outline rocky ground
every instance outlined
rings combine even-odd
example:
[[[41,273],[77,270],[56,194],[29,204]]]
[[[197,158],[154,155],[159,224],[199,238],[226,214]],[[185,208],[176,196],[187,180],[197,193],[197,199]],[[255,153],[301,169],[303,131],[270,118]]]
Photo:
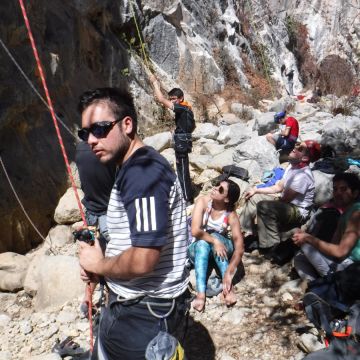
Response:
[[[292,279],[291,264],[280,267],[273,265],[255,252],[244,255],[245,276],[236,286],[238,301],[234,307],[228,308],[223,304],[219,296],[208,299],[204,313],[190,312],[189,327],[184,344],[189,359],[219,359],[224,360],[239,359],[302,359],[304,354],[299,347],[299,343],[305,343],[301,348],[311,350],[320,345],[309,331],[309,327],[302,311],[296,310],[296,304],[300,301],[304,286],[298,279]],[[86,351],[89,347],[89,325],[87,319],[83,318],[78,310],[81,298],[68,302],[61,306],[50,307],[44,310],[35,310],[32,297],[23,290],[16,293],[0,293],[0,360],[20,359],[45,360],[60,359],[59,355],[51,353],[57,339],[61,341],[70,335]],[[74,244],[63,247],[63,254],[69,254],[76,251]],[[86,355],[81,356],[69,356],[65,359],[85,359]]]

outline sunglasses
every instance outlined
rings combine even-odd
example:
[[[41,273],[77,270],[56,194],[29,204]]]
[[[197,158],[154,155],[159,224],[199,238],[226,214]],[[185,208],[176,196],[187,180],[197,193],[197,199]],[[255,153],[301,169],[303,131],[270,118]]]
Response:
[[[119,120],[111,121],[102,121],[94,123],[88,128],[82,128],[78,130],[78,137],[82,140],[86,142],[87,142],[90,134],[91,134],[98,139],[106,137],[109,132],[113,127],[115,124],[122,120],[123,119],[117,119]]]
[[[217,191],[221,194],[221,195],[225,193],[225,190],[223,186],[221,185],[220,187],[221,181],[213,181],[212,184],[214,187],[218,187]]]
[[[306,148],[307,147],[301,144],[302,143],[298,143],[296,144],[295,145],[295,149],[300,152],[303,152]]]

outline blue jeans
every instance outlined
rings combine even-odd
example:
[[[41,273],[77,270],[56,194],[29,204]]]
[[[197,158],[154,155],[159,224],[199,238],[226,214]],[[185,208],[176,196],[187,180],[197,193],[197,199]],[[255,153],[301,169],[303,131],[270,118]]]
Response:
[[[197,292],[205,293],[206,289],[206,280],[209,262],[210,260],[210,253],[216,265],[220,271],[221,277],[223,278],[230,262],[226,259],[222,259],[215,254],[213,246],[204,240],[198,240],[189,246],[188,253],[191,261],[195,266],[196,284]],[[215,232],[210,235],[221,241],[225,245],[227,253],[227,258],[230,259],[234,251],[233,242],[228,238],[218,233]]]

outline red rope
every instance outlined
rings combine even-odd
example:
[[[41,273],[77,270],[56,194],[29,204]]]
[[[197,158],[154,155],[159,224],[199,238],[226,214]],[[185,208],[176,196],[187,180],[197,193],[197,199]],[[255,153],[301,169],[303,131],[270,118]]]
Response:
[[[19,2],[24,20],[28,33],[34,55],[37,65],[38,70],[40,75],[43,87],[45,92],[48,105],[53,121],[62,153],[72,186],[80,212],[84,226],[88,226],[85,217],[85,216],[78,193],[73,175],[72,174],[70,166],[64,145],[58,124],[49,91],[46,82],[43,70],[36,46],[25,7],[23,1],[24,0],[19,0]],[[89,311],[90,333],[90,342],[91,352],[93,349],[92,319],[91,313],[92,309],[92,301],[90,284],[87,284],[87,291],[89,295]]]

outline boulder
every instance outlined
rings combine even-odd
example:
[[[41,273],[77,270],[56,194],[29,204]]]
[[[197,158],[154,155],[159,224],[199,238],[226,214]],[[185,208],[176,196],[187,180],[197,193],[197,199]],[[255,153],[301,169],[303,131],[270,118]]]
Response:
[[[252,133],[250,129],[244,124],[242,123],[237,123],[239,124],[235,124],[228,126],[221,126],[219,129],[219,134],[217,138],[219,142],[227,145],[227,147],[234,146],[235,146],[251,138]]]
[[[48,307],[60,306],[68,301],[72,301],[83,296],[85,287],[79,276],[80,269],[77,257],[60,255],[58,256],[43,256],[38,258],[38,269],[36,274],[37,290],[34,303],[35,309],[38,311]]]
[[[334,175],[324,173],[318,170],[313,170],[315,171],[312,171],[315,181],[315,197],[314,202],[316,206],[320,206],[324,204],[329,201],[332,197],[332,191],[333,187],[332,182]]]
[[[50,229],[48,236],[46,237],[46,241],[47,245],[51,248],[60,248],[67,244],[72,243],[74,240],[72,233],[71,226],[65,225],[58,225]]]
[[[204,138],[208,139],[212,139],[216,140],[218,136],[219,132],[219,128],[215,125],[211,123],[198,123],[192,135],[193,138],[196,139]]]
[[[8,252],[0,254],[0,291],[8,291],[13,292],[23,288],[24,281],[29,264],[29,260],[25,256],[11,252]]]
[[[234,151],[234,162],[237,164],[244,160],[255,160],[259,165],[263,171],[272,169],[279,166],[279,158],[274,146],[272,145],[263,137],[258,137],[252,138],[237,146]]]
[[[214,156],[224,151],[225,147],[224,145],[215,143],[204,143],[201,148],[200,153],[201,155],[205,155]]]
[[[220,175],[220,172],[217,171],[212,169],[206,169],[202,171],[200,175],[195,177],[193,181],[195,185],[198,185],[203,184],[215,178]]]
[[[225,125],[229,125],[239,123],[241,122],[241,119],[237,116],[235,114],[229,113],[223,113],[222,115],[217,118],[218,122],[218,124]]]
[[[269,112],[278,112],[291,109],[292,107],[293,109],[296,103],[296,100],[290,97],[284,97],[269,104],[268,109]]]
[[[144,144],[152,147],[158,151],[160,152],[170,147],[171,139],[172,137],[170,132],[164,132],[162,133],[156,134],[152,136],[144,138],[143,140]]]
[[[210,155],[201,155],[189,153],[189,162],[192,166],[201,171],[202,171],[209,167],[208,165],[211,160],[212,162],[213,157]],[[219,156],[222,154],[218,155]]]
[[[234,153],[234,148],[229,148],[231,149],[227,149],[223,152],[213,157],[207,164],[207,168],[212,169],[214,169],[220,172],[221,172],[223,167],[226,165],[230,165],[234,163],[233,157]]]
[[[176,160],[175,157],[175,153],[173,148],[167,148],[161,152],[161,155],[165,157],[166,159],[170,164],[174,169],[175,167]]]
[[[81,220],[80,211],[76,199],[73,188],[69,188],[61,198],[55,210],[54,219],[57,224],[70,224],[75,222]],[[78,193],[81,200],[85,194],[79,188]]]
[[[274,122],[274,118],[275,112],[269,112],[267,113],[261,114],[256,116],[255,119],[254,125],[252,129],[253,131],[257,131],[257,132],[259,136],[264,135],[270,132],[278,129],[278,125]]]

